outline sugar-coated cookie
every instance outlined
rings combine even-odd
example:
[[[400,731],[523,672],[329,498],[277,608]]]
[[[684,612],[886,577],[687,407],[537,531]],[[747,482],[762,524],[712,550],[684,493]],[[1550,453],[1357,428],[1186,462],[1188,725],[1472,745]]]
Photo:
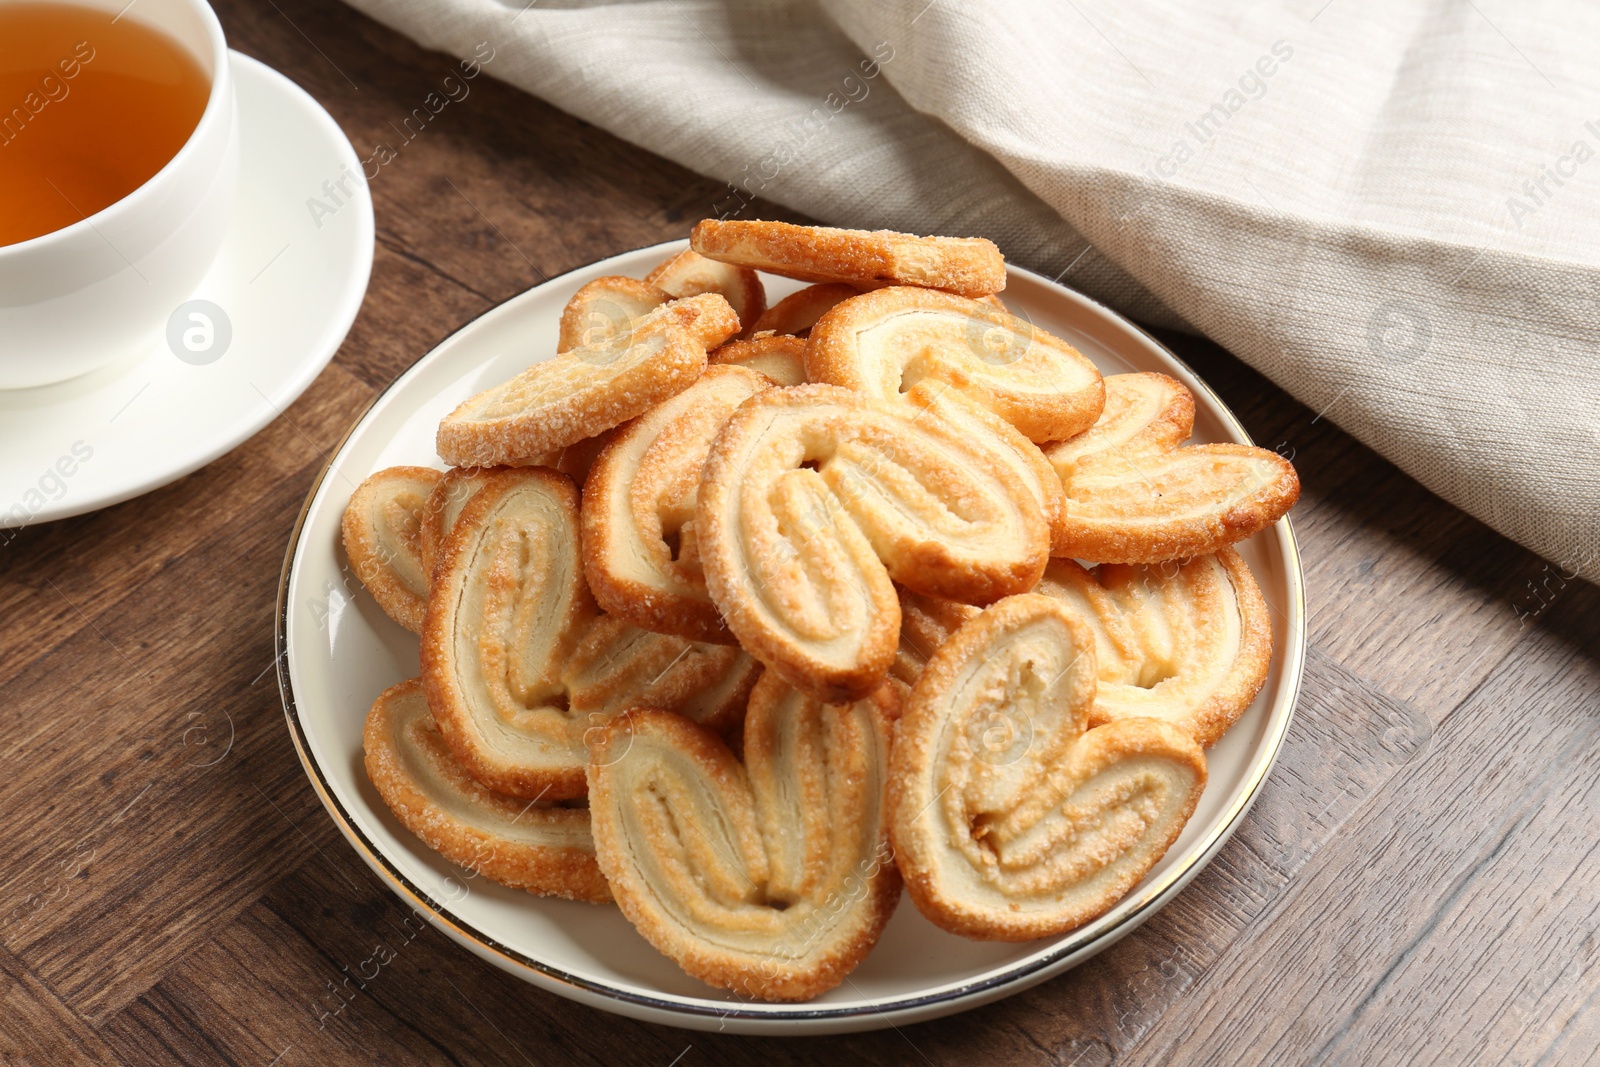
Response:
[[[993,243],[983,238],[923,237],[889,231],[864,231],[798,225],[780,222],[708,219],[696,224],[690,238],[692,250],[714,259],[810,282],[844,282],[859,286],[894,285],[923,286],[976,297],[1004,290],[1006,279],[1004,258]]]
[[[649,705],[684,711],[723,728],[732,727],[760,668],[739,648],[697,643],[649,632],[597,613],[584,581],[579,547],[577,494],[569,479],[547,468],[512,468],[495,473],[469,500],[440,549],[422,631],[421,664],[426,696],[443,739],[470,774],[487,787],[513,796],[559,800],[583,795],[586,743],[609,718],[632,707]]]
[[[351,568],[367,590],[393,621],[416,633],[421,628],[431,570],[424,553],[424,505],[442,477],[436,469],[412,466],[397,466],[378,471],[364,480],[352,495],[343,516],[341,528],[343,544]]]
[[[832,386],[814,384],[760,393],[739,406],[718,436],[704,466],[695,516],[697,541],[710,595],[741,645],[796,687],[821,700],[849,700],[871,692],[884,681],[896,652],[900,619],[894,581],[920,592],[982,604],[1031,587],[1043,571],[1051,539],[1038,503],[1015,484],[1013,471],[939,415]]]
[[[504,796],[487,789],[467,773],[440,736],[428,708],[420,680],[413,679],[383,692],[369,711],[363,733],[365,770],[385,803],[407,829],[452,862],[501,884],[539,894],[593,902],[609,902],[611,894],[595,860],[589,815],[585,809]]]
[[[741,366],[712,366],[694,385],[616,430],[594,464],[583,493],[582,518],[583,561],[589,587],[604,611],[647,629],[702,641],[735,643],[707,590],[701,564],[694,518],[701,471],[711,444],[733,411],[748,398],[773,386],[769,379]]]
[[[670,294],[646,282],[623,276],[605,276],[587,283],[578,290],[563,309],[559,326],[558,353],[602,346],[629,328],[629,324],[670,300]]]
[[[938,382],[966,394],[1036,442],[1063,440],[1089,429],[1103,413],[1104,385],[1096,367],[1071,345],[1029,322],[976,300],[925,289],[890,286],[839,303],[814,326],[806,344],[807,380],[833,384],[889,399],[920,383]]]
[[[1096,690],[1095,638],[1081,619],[1054,598],[1029,594],[1005,599],[967,622],[934,654],[912,691],[897,729],[890,761],[890,828],[895,852],[909,895],[922,913],[941,928],[975,939],[1017,941],[1060,934],[1103,915],[1158,863],[1194,811],[1207,777],[1202,748],[1185,732],[1159,719],[1119,719],[1091,729],[1089,716]]]
[[[591,752],[589,797],[598,861],[624,914],[646,939],[695,978],[746,997],[779,1001],[807,1000],[839,984],[876,943],[899,898],[899,877],[887,840],[884,802],[894,697],[890,688],[850,705],[823,705],[766,675],[751,696],[740,761],[715,734],[671,713],[645,709],[611,720]]]
[[[671,302],[630,321],[624,329],[599,346],[572,350],[537,363],[515,377],[464,402],[441,421],[436,438],[439,456],[456,466],[490,466],[514,463],[588,439],[637,415],[692,384],[706,368],[706,351],[739,332],[738,318],[722,296],[707,294]]]
[[[737,315],[745,332],[751,331],[766,309],[765,288],[754,270],[707,258],[687,249],[660,264],[645,276],[644,283],[662,290],[674,298],[684,298],[714,292],[726,298]]]

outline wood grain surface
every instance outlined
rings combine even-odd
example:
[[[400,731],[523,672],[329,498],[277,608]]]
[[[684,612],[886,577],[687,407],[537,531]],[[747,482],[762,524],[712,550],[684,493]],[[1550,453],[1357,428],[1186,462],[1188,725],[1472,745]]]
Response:
[[[0,549],[0,984],[0,1061],[10,1064],[763,1064],[830,1062],[961,1064],[1583,1064],[1600,1059],[1600,595],[1433,497],[1368,450],[1215,347],[1188,337],[1165,337],[1234,407],[1258,442],[1293,456],[1306,488],[1294,517],[1308,571],[1312,652],[1301,705],[1279,764],[1243,829],[1184,894],[1133,935],[1079,969],[998,1004],[919,1026],[832,1039],[756,1039],[647,1026],[547,995],[482,963],[421,922],[368,872],[323,813],[292,752],[273,676],[272,618],[282,556],[297,510],[329,451],[377,390],[458,325],[544,278],[625,249],[680,236],[709,211],[721,188],[485,77],[386,164],[372,184],[379,235],[370,293],[338,358],[283,416],[238,450],[171,486],[93,515],[26,529]],[[218,6],[232,45],[290,75],[329,109],[363,156],[384,142],[454,63],[326,0],[223,0]],[[351,980],[381,944],[392,957],[374,979]]]

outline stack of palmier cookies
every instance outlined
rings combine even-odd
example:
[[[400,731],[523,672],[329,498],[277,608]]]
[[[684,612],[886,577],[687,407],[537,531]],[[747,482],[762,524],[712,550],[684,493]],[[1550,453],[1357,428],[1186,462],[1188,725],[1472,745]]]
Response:
[[[431,848],[493,880],[536,893],[618,905],[643,936],[693,976],[748,998],[805,1000],[839,984],[875,944],[904,888],[931,922],[965,937],[1016,941],[1063,933],[1100,916],[1144,877],[1182,831],[1206,784],[1206,752],[1248,707],[1265,680],[1273,642],[1265,601],[1234,544],[1280,519],[1299,495],[1295,470],[1277,454],[1241,445],[1189,445],[1195,402],[1183,384],[1157,373],[1102,375],[1073,347],[1004,308],[1005,262],[991,242],[743,221],[701,222],[684,251],[640,279],[607,276],[581,287],[562,314],[558,354],[463,403],[438,425],[437,453],[452,468],[400,467],[376,472],[351,496],[342,531],[350,565],[387,615],[420,635],[422,675],[378,696],[364,730],[367,773],[396,817]],[[812,283],[769,308],[758,270]]]

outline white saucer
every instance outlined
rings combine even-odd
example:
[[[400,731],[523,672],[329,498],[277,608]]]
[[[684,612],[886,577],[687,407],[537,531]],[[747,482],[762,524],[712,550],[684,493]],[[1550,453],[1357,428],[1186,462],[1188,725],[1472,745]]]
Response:
[[[368,283],[375,241],[373,213],[358,157],[333,119],[300,87],[256,60],[232,51],[239,114],[240,180],[236,207],[218,259],[191,297],[220,306],[229,321],[232,341],[212,362],[199,364],[178,358],[163,339],[145,353],[65,383],[25,390],[0,391],[0,529],[87,513],[155,489],[203,466],[252,436],[294,401],[333,357],[357,314]],[[332,204],[322,186],[350,174],[340,208],[313,220],[308,197]]]
[[[371,472],[395,464],[437,465],[434,437],[438,421],[463,399],[554,353],[561,310],[579,286],[601,275],[639,276],[686,245],[681,241],[625,253],[551,280],[490,310],[433,349],[390,386],[356,424],[313,489],[291,542],[279,597],[279,681],[294,742],[315,790],[347,840],[401,899],[475,954],[536,986],[605,1010],[676,1027],[772,1034],[819,1034],[898,1026],[971,1008],[1032,986],[1104,949],[1156,912],[1209,862],[1238,825],[1265,779],[1290,722],[1303,667],[1306,625],[1302,569],[1287,518],[1238,545],[1272,611],[1274,652],[1266,682],[1252,706],[1207,756],[1210,776],[1199,806],[1180,838],[1138,887],[1099,920],[1059,937],[1018,944],[972,942],[937,929],[903,900],[878,945],[843,985],[806,1004],[752,1003],[699,983],[644,941],[615,908],[541,898],[487,882],[445,861],[397,823],[362,769],[362,723],[373,698],[386,687],[418,674],[418,639],[385,617],[347,568],[340,547],[340,520],[353,487]],[[1196,396],[1196,440],[1250,442],[1245,430],[1217,396],[1169,351],[1109,309],[1028,271],[1011,267],[1004,299],[1013,311],[1075,345],[1107,373],[1153,369],[1180,379]],[[775,301],[799,284],[767,275],[768,297]]]

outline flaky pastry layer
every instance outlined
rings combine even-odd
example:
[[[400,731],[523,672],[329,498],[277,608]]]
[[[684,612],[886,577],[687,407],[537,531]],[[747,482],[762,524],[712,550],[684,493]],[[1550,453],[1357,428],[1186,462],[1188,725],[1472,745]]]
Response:
[[[1063,440],[1089,429],[1103,413],[1104,389],[1098,369],[1071,345],[1027,321],[985,303],[938,291],[892,286],[858,296],[835,305],[812,329],[806,349],[806,373],[809,381],[831,383],[879,397],[894,398],[920,383],[938,383],[966,394],[1036,442]]]
[[[612,717],[635,706],[665,706],[725,729],[735,727],[760,666],[739,648],[699,643],[648,632],[597,612],[583,579],[579,550],[577,493],[568,478],[545,468],[513,468],[493,473],[469,500],[442,544],[422,631],[421,664],[428,701],[445,742],[473,777],[493,790],[515,796],[560,800],[583,795],[587,740]]]
[[[671,295],[647,282],[623,276],[606,276],[594,280],[579,288],[563,309],[559,326],[558,353],[603,346],[628,329],[634,319],[642,317],[671,299]]]
[[[1245,561],[1230,548],[1188,561],[1143,565],[1110,564],[1088,569],[1071,560],[1053,559],[1033,592],[1059,600],[1073,610],[1095,636],[1098,687],[1088,720],[1094,726],[1120,718],[1157,718],[1180,727],[1209,749],[1251,705],[1267,676],[1273,641],[1269,610]],[[893,674],[908,685],[915,683],[929,659],[960,626],[978,613],[978,608],[899,590],[903,626]]]
[[[535,364],[522,373],[465,401],[441,421],[436,438],[437,451],[444,460],[458,466],[505,465],[572,445],[632,418],[693,383],[706,368],[706,351],[740,331],[737,317],[722,296],[708,294],[671,302],[630,321],[624,329],[597,347],[574,349]]]
[[[1101,563],[1147,563],[1186,559],[1215,552],[1259,532],[1285,515],[1299,497],[1300,484],[1292,464],[1272,451],[1234,443],[1179,446],[1193,424],[1193,398],[1181,384],[1160,374],[1114,375],[1105,381],[1112,397],[1100,422],[1083,436],[1048,450],[1061,478],[1066,499],[1063,528],[1055,554]]]
[[[1113,452],[1132,457],[1168,452],[1182,444],[1192,433],[1195,413],[1194,399],[1186,387],[1168,375],[1152,372],[1138,372],[1104,377],[1105,405],[1092,427],[1073,438],[1045,443],[1042,450],[1063,481],[1071,477],[1079,460],[1104,452]]]
[[[624,914],[651,943],[695,978],[752,998],[788,1001],[809,999],[839,984],[875,944],[897,901],[900,880],[888,848],[884,802],[894,696],[888,688],[855,704],[830,706],[805,698],[769,674],[755,687],[745,725],[742,763],[715,734],[676,715],[656,710],[636,711],[612,721],[591,751],[589,795],[598,859]]]
[[[824,700],[849,700],[874,691],[884,680],[895,654],[900,618],[893,580],[921,592],[982,604],[1031,587],[1044,569],[1050,534],[1036,501],[1017,490],[1011,470],[940,415],[823,384],[760,392],[734,412],[710,450],[699,488],[694,524],[708,591],[740,644],[799,689]]]
[[[883,285],[925,286],[975,297],[1002,291],[1006,283],[1004,258],[993,243],[983,238],[924,237],[888,231],[863,231],[798,225],[781,222],[705,219],[696,225],[690,237],[692,250],[711,258],[810,282],[843,282],[864,287]]]
[[[688,248],[653,268],[643,281],[664,291],[674,298],[685,298],[713,292],[724,297],[737,314],[744,332],[750,332],[766,309],[766,296],[763,284],[754,270],[707,258]]]
[[[420,680],[413,679],[393,687],[381,694],[368,713],[363,734],[366,772],[386,804],[406,828],[451,862],[499,883],[538,894],[594,902],[610,901],[611,893],[596,863],[588,810],[508,797],[485,788],[466,772],[440,736],[428,708]]]
[[[646,629],[696,640],[731,644],[735,642],[706,590],[693,518],[702,468],[713,440],[734,411],[743,401],[773,386],[770,379],[739,366],[711,366],[694,385],[616,430],[594,464],[583,492],[582,515],[583,562],[589,586],[603,610]]]
[[[464,506],[499,468],[453,467],[443,473],[425,500],[420,517],[420,554],[423,571],[428,580],[423,589],[425,609],[426,596],[441,546],[451,531]]]
[[[341,526],[343,544],[351,569],[387,615],[409,631],[420,631],[432,565],[426,562],[423,513],[426,501],[442,477],[439,471],[427,467],[399,466],[378,471],[364,480],[352,495],[343,516]]]
[[[890,760],[890,827],[895,853],[909,893],[922,914],[945,930],[976,939],[1014,941],[1055,935],[1078,927],[1105,913],[1144,877],[1181,833],[1203,790],[1207,772],[1202,750],[1188,734],[1159,719],[1121,719],[1090,729],[1089,720],[1096,689],[1094,637],[1075,613],[1053,598],[1030,594],[1005,599],[967,622],[936,652],[910,693]]]
[[[1269,610],[1248,567],[1236,551],[1227,547],[1217,553],[1185,561],[1143,565],[1106,564],[1089,570],[1070,560],[1053,560],[1036,591],[1070,605],[1094,632],[1099,686],[1090,717],[1091,725],[1127,718],[1154,718],[1169,722],[1190,734],[1203,747],[1214,745],[1248,708],[1266,680],[1273,642]]]

